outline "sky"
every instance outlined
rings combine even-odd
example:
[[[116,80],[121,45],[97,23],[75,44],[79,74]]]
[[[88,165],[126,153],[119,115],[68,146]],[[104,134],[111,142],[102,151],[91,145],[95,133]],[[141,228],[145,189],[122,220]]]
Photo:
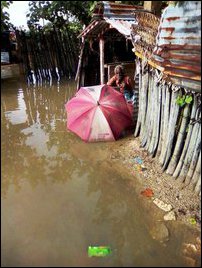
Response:
[[[15,26],[25,26],[23,27],[27,29],[27,21],[26,14],[29,10],[28,3],[30,1],[12,1],[14,2],[10,5],[9,9],[4,9],[9,13],[10,17],[10,22]]]
[[[28,29],[27,24],[27,20],[26,15],[29,11],[29,7],[28,5],[29,1],[14,1],[12,2],[14,3],[10,4],[9,9],[4,9],[9,13],[10,17],[10,21],[13,25],[18,27],[21,26],[25,26],[22,28],[27,29]],[[47,24],[47,21],[45,20],[40,19],[39,24],[43,25],[43,23]]]
[[[27,23],[26,13],[30,12],[29,11],[29,4],[28,6],[29,1],[14,1],[12,2],[14,3],[10,4],[9,9],[5,9],[5,11],[9,13],[10,17],[10,21],[13,25],[17,27],[21,26],[25,26],[23,28],[28,30]],[[39,24],[43,26],[44,25],[49,22],[46,20],[44,20],[40,19]]]

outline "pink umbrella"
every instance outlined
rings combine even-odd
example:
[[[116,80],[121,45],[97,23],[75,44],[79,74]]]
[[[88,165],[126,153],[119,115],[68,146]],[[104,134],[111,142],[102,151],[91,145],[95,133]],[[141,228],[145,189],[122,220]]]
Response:
[[[119,138],[125,128],[126,129],[132,125],[132,119],[124,97],[121,93],[117,91],[112,87],[104,84],[105,85],[101,85],[86,87],[81,87],[74,97],[65,104],[66,109],[67,113],[67,128],[78,135],[82,140],[91,142],[94,141],[113,141]]]

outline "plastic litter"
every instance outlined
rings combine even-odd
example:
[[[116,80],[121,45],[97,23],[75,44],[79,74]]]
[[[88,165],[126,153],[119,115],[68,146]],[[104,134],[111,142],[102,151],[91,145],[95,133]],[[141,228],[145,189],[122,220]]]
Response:
[[[105,257],[111,254],[111,252],[112,252],[110,247],[108,246],[89,246],[88,249],[88,256],[91,257]]]
[[[192,225],[193,223],[193,225],[197,223],[195,218],[190,218],[189,220]]]
[[[143,164],[143,160],[139,157],[138,156],[134,158],[135,163],[140,164],[140,165]]]
[[[152,189],[148,188],[144,189],[146,190],[141,191],[141,194],[144,196],[148,197],[152,197],[154,194]]]

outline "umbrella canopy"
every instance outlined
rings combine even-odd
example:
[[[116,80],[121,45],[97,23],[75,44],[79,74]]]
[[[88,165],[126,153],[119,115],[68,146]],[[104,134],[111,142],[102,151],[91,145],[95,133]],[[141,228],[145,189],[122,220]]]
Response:
[[[115,140],[119,138],[123,130],[132,125],[132,120],[131,115],[128,109],[124,96],[119,92],[113,89],[113,87],[103,84],[105,85],[101,85],[86,87],[81,87],[74,97],[65,104],[66,109],[67,113],[67,128],[78,135],[82,140],[91,142],[94,141],[111,141]]]

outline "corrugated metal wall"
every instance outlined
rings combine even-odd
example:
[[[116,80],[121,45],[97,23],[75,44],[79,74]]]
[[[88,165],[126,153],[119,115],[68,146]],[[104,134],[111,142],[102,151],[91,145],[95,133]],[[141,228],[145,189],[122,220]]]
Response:
[[[175,6],[170,6],[163,12],[160,23],[156,40],[156,46],[153,52],[153,60],[159,65],[165,68],[165,72],[174,84],[199,92],[201,92],[201,87],[200,83],[201,79],[201,1],[183,1],[183,3],[179,3]]]

